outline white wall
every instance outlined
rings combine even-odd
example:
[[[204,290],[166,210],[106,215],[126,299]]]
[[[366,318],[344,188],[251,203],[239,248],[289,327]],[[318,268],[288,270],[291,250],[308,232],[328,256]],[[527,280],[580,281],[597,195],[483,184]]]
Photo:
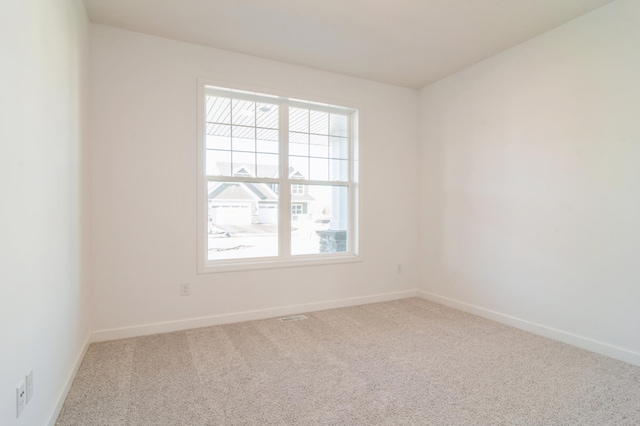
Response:
[[[420,287],[431,294],[522,319],[619,348],[613,355],[640,363],[640,1],[620,0],[423,89],[420,94]]]
[[[82,177],[85,171],[86,109],[88,58],[88,21],[81,0],[22,0],[3,1],[0,18],[0,204],[0,425],[42,425],[55,416],[57,405],[88,338],[90,329],[88,309],[89,288],[85,273],[88,260],[86,249],[88,234],[85,219],[88,203]],[[20,419],[16,419],[16,387],[30,369],[34,371],[34,395]]]
[[[417,92],[362,80],[92,24],[92,96],[91,107],[93,226],[94,325],[98,339],[126,335],[98,333],[105,330],[320,302],[410,290],[415,289],[417,270]],[[295,97],[360,105],[363,130],[361,141],[362,179],[362,235],[364,263],[197,275],[196,207],[197,77],[211,78],[229,86],[251,87],[258,91],[286,91]],[[179,283],[191,282],[191,297],[179,297]],[[396,274],[396,262],[404,262],[404,273]],[[161,327],[146,330],[157,331],[170,329]]]

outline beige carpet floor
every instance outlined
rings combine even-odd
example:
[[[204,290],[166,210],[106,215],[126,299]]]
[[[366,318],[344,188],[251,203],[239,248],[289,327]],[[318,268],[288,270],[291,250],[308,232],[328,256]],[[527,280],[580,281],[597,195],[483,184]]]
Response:
[[[84,425],[381,425],[640,425],[640,368],[421,299],[410,299],[309,313],[307,320],[288,322],[269,319],[93,344],[88,350],[56,425]]]

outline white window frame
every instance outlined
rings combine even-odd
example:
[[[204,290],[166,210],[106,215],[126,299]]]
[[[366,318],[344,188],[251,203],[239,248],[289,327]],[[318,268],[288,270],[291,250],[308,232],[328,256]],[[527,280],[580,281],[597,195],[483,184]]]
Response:
[[[198,273],[207,273],[290,267],[355,262],[361,262],[359,190],[360,186],[359,177],[360,165],[358,157],[361,114],[360,108],[349,106],[335,106],[345,102],[315,102],[311,100],[302,101],[279,94],[272,95],[265,91],[237,87],[233,89],[225,88],[226,84],[221,84],[205,79],[198,79],[197,113],[198,147],[198,196],[197,227],[198,249]],[[208,206],[208,182],[209,178],[206,174],[206,134],[205,99],[207,93],[232,93],[234,98],[245,97],[250,100],[262,100],[279,103],[280,107],[280,179],[270,179],[280,185],[279,194],[279,255],[275,257],[222,260],[208,260],[208,231],[209,227]],[[290,179],[288,171],[288,106],[331,112],[349,113],[349,180],[340,182],[328,180],[321,181]],[[291,255],[291,184],[296,185],[332,185],[345,186],[349,188],[348,224],[348,250],[344,252],[303,255]],[[256,180],[252,178],[224,176],[225,181],[251,181]],[[271,180],[259,178],[263,183]]]

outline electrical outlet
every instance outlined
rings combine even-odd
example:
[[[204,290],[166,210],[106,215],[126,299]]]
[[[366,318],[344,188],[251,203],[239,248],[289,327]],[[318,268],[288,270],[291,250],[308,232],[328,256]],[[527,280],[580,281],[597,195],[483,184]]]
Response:
[[[26,403],[28,404],[31,400],[33,396],[34,391],[33,378],[33,371],[31,371],[25,376],[26,390]]]
[[[180,284],[180,295],[183,296],[189,296],[190,294],[190,284],[188,283],[182,283],[184,284]]]
[[[397,273],[402,273],[403,271],[403,267],[402,263],[397,263],[397,267],[396,269]]]
[[[20,383],[20,384],[16,389],[16,399],[17,417],[18,419],[24,410],[26,403],[26,398],[25,383],[24,381]]]

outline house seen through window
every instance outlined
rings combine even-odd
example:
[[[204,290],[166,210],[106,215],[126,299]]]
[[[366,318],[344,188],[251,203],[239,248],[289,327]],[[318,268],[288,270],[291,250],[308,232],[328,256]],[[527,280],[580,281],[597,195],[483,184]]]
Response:
[[[207,87],[204,91],[204,103],[202,159],[204,163],[204,217],[206,224],[204,243],[206,265],[230,264],[234,262],[287,260],[356,254],[356,192],[357,172],[355,158],[355,126],[358,111],[348,108],[226,89]]]

